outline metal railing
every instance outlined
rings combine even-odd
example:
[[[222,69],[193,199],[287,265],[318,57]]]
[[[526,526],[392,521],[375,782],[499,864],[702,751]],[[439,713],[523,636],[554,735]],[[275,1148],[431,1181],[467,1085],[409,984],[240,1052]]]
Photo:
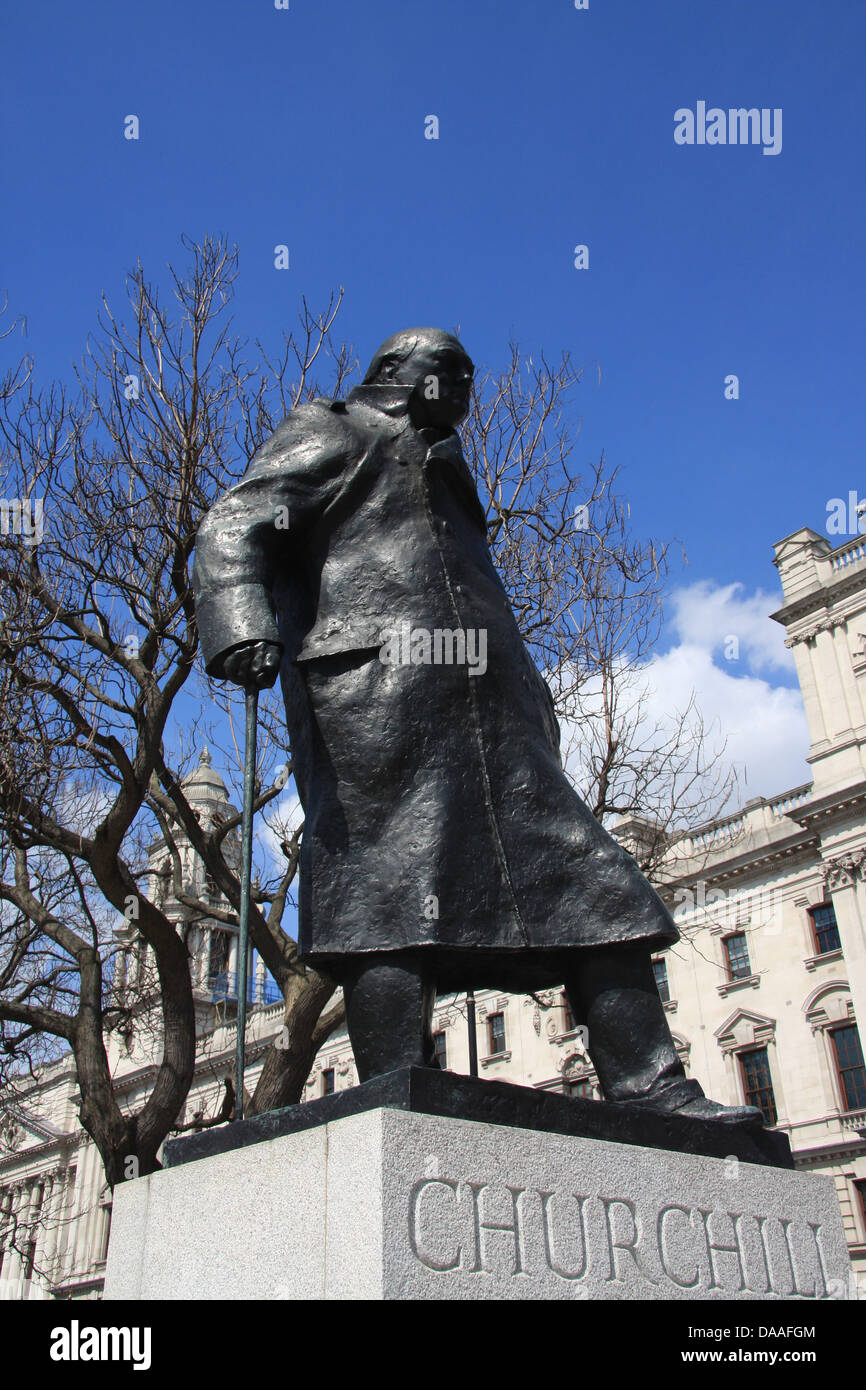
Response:
[[[282,996],[279,988],[274,980],[267,977],[263,980],[248,976],[246,997],[248,1004],[269,1005],[278,1002]],[[226,971],[210,975],[208,979],[208,988],[211,992],[211,1002],[237,1001],[238,986],[237,973]]]

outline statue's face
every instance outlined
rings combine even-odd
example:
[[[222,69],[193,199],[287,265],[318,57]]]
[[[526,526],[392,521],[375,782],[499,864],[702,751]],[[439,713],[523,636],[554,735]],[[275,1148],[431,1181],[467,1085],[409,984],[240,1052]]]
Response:
[[[419,344],[412,353],[395,367],[391,380],[396,383],[415,387],[410,400],[410,408],[414,419],[420,426],[455,427],[467,416],[470,402],[474,369],[472,362],[456,343],[443,342],[439,344]]]

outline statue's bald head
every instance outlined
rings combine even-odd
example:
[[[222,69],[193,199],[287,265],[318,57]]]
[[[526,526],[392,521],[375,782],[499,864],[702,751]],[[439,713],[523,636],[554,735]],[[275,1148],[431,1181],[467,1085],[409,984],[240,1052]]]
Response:
[[[445,428],[456,426],[468,413],[474,368],[470,358],[457,338],[444,330],[428,327],[405,329],[386,339],[374,355],[364,379],[364,385],[406,385],[414,387],[410,401],[411,412],[417,424],[430,424]]]
[[[434,351],[441,349],[456,351],[469,359],[457,337],[443,330],[432,327],[417,327],[403,330],[390,336],[378,348],[371,361],[364,379],[364,384],[380,383],[393,378],[394,369],[418,351]]]

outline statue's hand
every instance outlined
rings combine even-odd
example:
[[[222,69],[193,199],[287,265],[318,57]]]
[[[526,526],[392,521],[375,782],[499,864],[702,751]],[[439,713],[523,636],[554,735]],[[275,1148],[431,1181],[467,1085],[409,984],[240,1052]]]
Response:
[[[236,684],[246,687],[253,686],[259,689],[271,687],[278,678],[282,649],[278,644],[266,641],[256,641],[242,644],[232,650],[223,663],[224,677]]]

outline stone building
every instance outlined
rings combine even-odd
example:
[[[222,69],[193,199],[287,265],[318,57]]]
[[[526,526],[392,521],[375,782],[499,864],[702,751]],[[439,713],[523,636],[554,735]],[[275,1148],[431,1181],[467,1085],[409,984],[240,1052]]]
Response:
[[[662,886],[682,931],[680,943],[655,961],[657,981],[684,1064],[713,1098],[729,1103],[752,1102],[790,1138],[798,1169],[830,1176],[836,1185],[857,1287],[866,1297],[866,1079],[856,1021],[866,1015],[866,544],[861,537],[833,549],[824,536],[803,528],[775,546],[784,604],[772,617],[784,626],[794,654],[809,726],[812,781],[767,799],[755,797],[739,811],[670,842]],[[0,1267],[0,1297],[98,1297],[110,1222],[110,1200],[93,1145],[76,1125],[76,1086],[68,1061],[47,1066],[19,1107],[8,1109],[0,1146],[0,1240],[14,1222],[18,1235]],[[480,1076],[588,1097],[599,1094],[589,1058],[561,990],[530,997],[481,992],[475,1002]],[[216,1114],[234,1050],[234,934],[213,922],[198,930],[193,950],[201,1059],[183,1118]],[[254,963],[248,1082],[252,1086],[281,1023],[281,1002],[261,963]],[[470,1071],[466,996],[448,996],[436,1004],[436,1038],[441,1066],[460,1072]],[[320,1051],[304,1092],[307,1100],[357,1083],[351,1050],[345,1032],[335,1034]],[[146,1039],[112,1039],[112,1062],[132,1108],[153,1070]],[[231,813],[224,784],[205,753],[186,789],[202,817]],[[152,845],[152,894],[165,892],[164,847]],[[646,828],[632,821],[616,831],[627,844]],[[185,872],[194,882],[201,870],[186,846]]]

